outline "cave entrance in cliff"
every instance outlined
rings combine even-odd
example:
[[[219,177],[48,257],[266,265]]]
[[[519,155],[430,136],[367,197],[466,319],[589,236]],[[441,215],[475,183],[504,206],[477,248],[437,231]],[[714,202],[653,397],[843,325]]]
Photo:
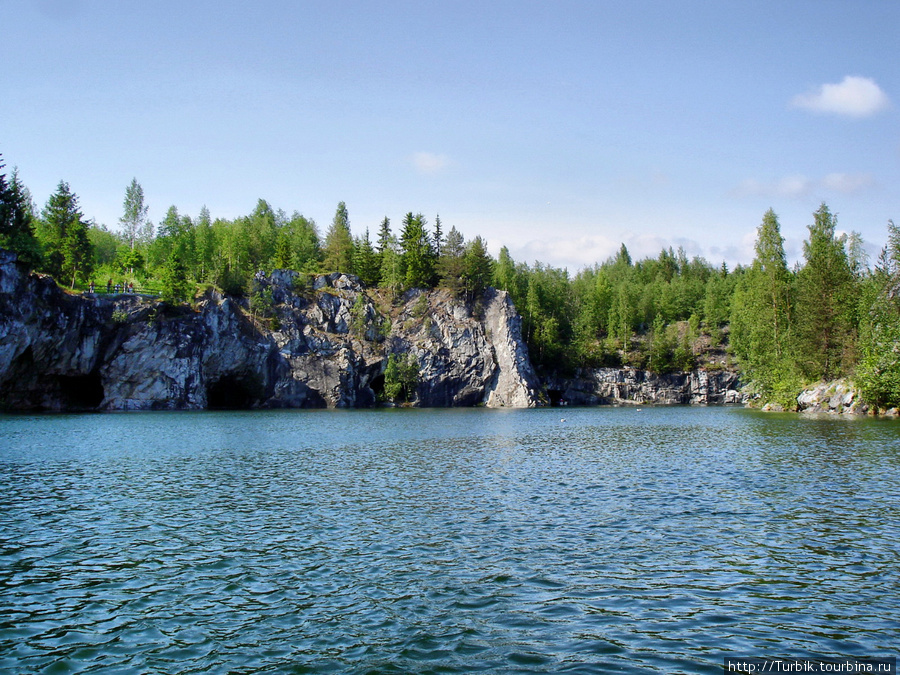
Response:
[[[563,396],[564,393],[563,390],[553,389],[547,389],[546,392],[551,406],[555,407],[557,406],[566,405]]]
[[[65,409],[80,410],[90,410],[98,408],[104,399],[105,394],[100,375],[95,373],[86,375],[68,376],[57,376],[61,402]]]
[[[379,374],[372,379],[369,385],[374,394],[376,402],[383,401],[384,397],[385,383],[385,378],[383,374]]]
[[[259,387],[258,383],[238,375],[230,374],[210,383],[207,387],[207,408],[215,410],[242,410],[249,409],[259,402]]]

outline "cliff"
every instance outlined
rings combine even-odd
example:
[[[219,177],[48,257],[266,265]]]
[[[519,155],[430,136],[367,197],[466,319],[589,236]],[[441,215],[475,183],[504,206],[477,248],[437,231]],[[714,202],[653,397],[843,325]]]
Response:
[[[28,273],[10,252],[0,251],[0,407],[16,410],[115,410],[301,407],[362,407],[374,405],[384,386],[384,372],[390,353],[410,352],[419,365],[419,381],[414,400],[419,406],[461,406],[474,405],[528,407],[537,405],[537,382],[521,336],[520,320],[506,292],[489,289],[476,307],[458,300],[446,291],[410,291],[397,304],[364,289],[354,277],[336,274],[317,277],[311,287],[299,286],[295,272],[279,271],[256,279],[258,294],[249,302],[209,291],[194,308],[170,306],[151,298],[123,295],[108,297],[71,295],[61,290],[51,278]]]
[[[802,391],[797,397],[797,411],[803,413],[819,413],[861,415],[880,415],[888,417],[899,417],[900,413],[897,408],[881,409],[868,405],[861,397],[859,392],[849,379],[840,379],[834,381],[817,383]],[[777,411],[783,411],[782,407],[775,404],[767,404],[762,410]]]
[[[551,397],[575,405],[620,404],[692,404],[703,405],[742,404],[747,399],[742,392],[738,374],[728,370],[698,370],[660,375],[651,372],[629,368],[600,368],[580,373],[578,377],[564,380],[549,380],[545,382],[548,393]]]

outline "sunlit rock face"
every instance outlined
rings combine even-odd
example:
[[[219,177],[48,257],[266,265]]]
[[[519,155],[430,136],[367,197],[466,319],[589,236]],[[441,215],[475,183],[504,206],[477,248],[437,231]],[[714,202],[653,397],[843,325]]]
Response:
[[[295,272],[277,270],[268,276],[258,275],[252,299],[235,299],[210,291],[192,307],[172,307],[152,298],[125,295],[106,297],[72,295],[60,289],[51,279],[26,272],[9,252],[0,251],[0,407],[16,410],[116,410],[305,407],[365,407],[377,404],[384,386],[384,372],[390,353],[410,353],[419,365],[419,381],[411,400],[419,406],[458,406],[529,407],[537,404],[537,381],[521,335],[520,320],[506,292],[489,289],[478,301],[466,303],[443,290],[409,292],[396,300],[365,289],[354,276],[333,274],[300,283]]]

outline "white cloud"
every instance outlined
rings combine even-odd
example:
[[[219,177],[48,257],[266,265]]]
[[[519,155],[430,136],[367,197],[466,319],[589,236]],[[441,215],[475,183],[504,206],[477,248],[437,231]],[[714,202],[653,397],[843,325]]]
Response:
[[[761,181],[754,179],[748,179],[742,182],[734,191],[735,195],[741,197],[750,197],[754,196],[765,197],[797,199],[805,198],[816,192],[836,192],[847,195],[860,193],[876,185],[873,175],[866,173],[851,174],[835,172],[827,175],[820,179],[814,179],[801,175],[792,175],[768,181]]]
[[[520,247],[510,247],[510,252],[514,259],[530,263],[538,261],[556,265],[562,264],[575,270],[604,261],[619,249],[621,242],[614,241],[604,236],[584,236],[570,239],[561,238],[532,240]]]
[[[589,267],[615,256],[624,242],[634,261],[649,257],[656,258],[663,249],[683,247],[688,257],[709,255],[696,240],[681,237],[669,238],[650,233],[639,234],[623,233],[621,238],[613,238],[602,235],[532,240],[521,246],[509,246],[510,253],[514,260],[530,263],[536,262],[565,267],[573,274],[585,267]]]
[[[791,107],[800,108],[820,113],[832,113],[852,117],[865,117],[873,115],[889,107],[890,103],[888,96],[872,79],[858,76],[846,76],[840,83],[821,85],[817,90],[795,96],[791,101]]]
[[[875,182],[871,174],[857,174],[831,173],[824,177],[821,184],[828,189],[846,194],[850,194],[857,193],[873,186]]]
[[[410,156],[411,163],[418,172],[429,175],[438,173],[449,164],[448,158],[444,155],[427,152],[417,152]]]
[[[785,198],[801,198],[809,194],[814,186],[814,182],[805,176],[799,175],[792,175],[769,181],[759,181],[755,179],[748,179],[742,182],[735,191],[738,196],[761,196]]]

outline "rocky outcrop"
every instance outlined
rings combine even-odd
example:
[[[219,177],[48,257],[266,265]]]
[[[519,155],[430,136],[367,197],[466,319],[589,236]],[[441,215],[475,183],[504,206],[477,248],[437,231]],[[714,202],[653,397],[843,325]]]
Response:
[[[687,404],[704,405],[741,404],[745,402],[745,396],[740,390],[741,385],[737,373],[726,370],[699,370],[661,375],[646,371],[629,368],[600,368],[580,373],[576,378],[563,380],[559,379],[547,381],[547,391],[552,398],[579,405],[604,404]]]
[[[489,290],[479,303],[466,304],[444,291],[411,291],[397,303],[364,288],[355,277],[337,274],[316,277],[310,285],[289,270],[257,277],[254,297],[240,300],[209,291],[193,308],[169,306],[154,299],[128,295],[106,297],[73,295],[61,290],[51,278],[27,273],[9,252],[0,251],[0,406],[9,409],[86,410],[299,407],[361,407],[374,405],[383,390],[385,366],[390,353],[409,352],[419,364],[419,384],[413,401],[420,406],[476,405],[528,407],[537,404],[537,382],[521,337],[519,317],[505,292]]]
[[[829,382],[821,382],[801,392],[797,398],[797,408],[799,412],[861,415],[866,414],[880,414],[886,416],[895,417],[900,414],[896,408],[877,411],[864,402],[850,381],[843,379]]]

